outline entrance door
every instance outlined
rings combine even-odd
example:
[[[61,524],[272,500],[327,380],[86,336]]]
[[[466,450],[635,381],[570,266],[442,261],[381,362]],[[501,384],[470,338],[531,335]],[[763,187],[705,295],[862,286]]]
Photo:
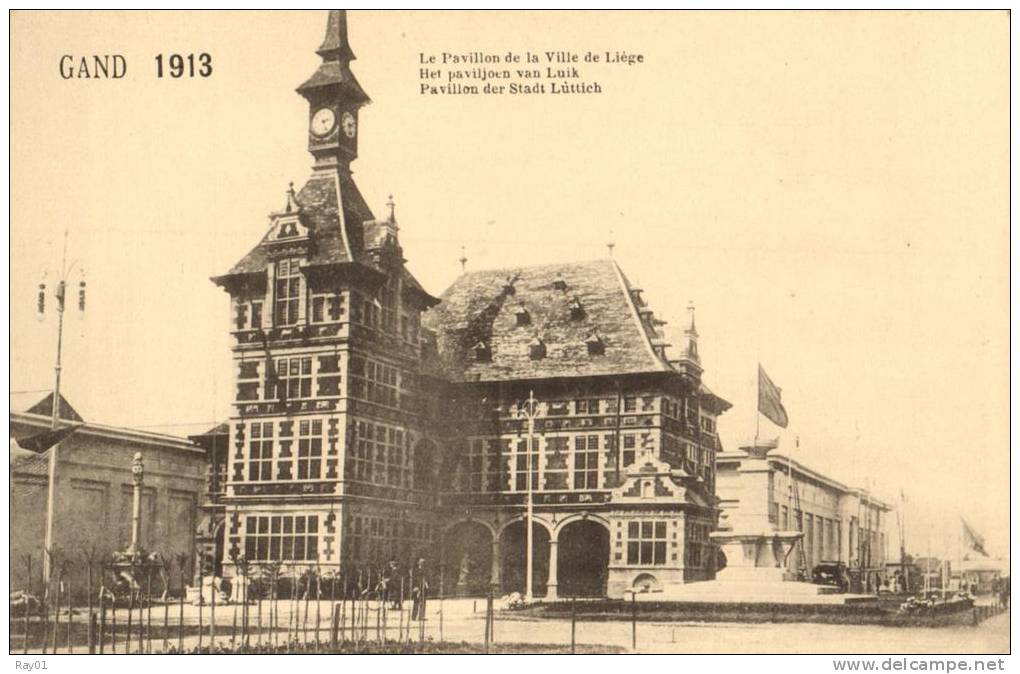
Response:
[[[526,582],[526,566],[527,528],[522,520],[509,525],[504,531],[501,540],[501,572],[502,588],[504,593],[518,592],[523,595]],[[541,524],[533,524],[533,579],[532,588],[534,596],[544,596],[547,590],[549,563],[549,536],[547,530]]]
[[[558,592],[561,597],[598,597],[605,596],[610,552],[609,532],[602,524],[590,520],[582,520],[566,524],[558,535]]]

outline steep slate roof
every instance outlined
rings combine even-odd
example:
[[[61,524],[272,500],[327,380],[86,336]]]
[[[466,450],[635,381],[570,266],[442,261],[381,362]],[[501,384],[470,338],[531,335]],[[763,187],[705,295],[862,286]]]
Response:
[[[447,377],[455,381],[492,381],[670,371],[671,367],[655,354],[648,329],[641,322],[630,285],[613,260],[594,261],[463,273],[441,296],[441,303],[426,313],[422,324],[434,333],[441,367]],[[596,334],[605,345],[604,355],[589,355],[587,340]],[[545,346],[545,358],[531,359],[529,346],[538,340]],[[488,345],[490,360],[478,360],[473,349],[480,343]],[[523,308],[530,316],[530,325],[518,325],[516,314]],[[576,299],[582,310],[580,317],[571,314]]]
[[[312,175],[295,197],[301,208],[301,221],[310,228],[309,235],[312,241],[309,265],[352,262],[350,251],[362,251],[363,223],[375,218],[350,175],[342,172]],[[268,229],[263,239],[229,271],[227,275],[261,272],[266,269],[268,259],[262,246],[268,233]],[[338,208],[338,203],[343,203],[343,208]]]
[[[52,391],[43,395],[37,392],[13,393],[9,394],[10,411],[15,412],[40,415],[48,417],[52,416],[53,402],[53,395]],[[78,422],[84,421],[78,413],[68,402],[62,394],[59,399],[60,419]]]

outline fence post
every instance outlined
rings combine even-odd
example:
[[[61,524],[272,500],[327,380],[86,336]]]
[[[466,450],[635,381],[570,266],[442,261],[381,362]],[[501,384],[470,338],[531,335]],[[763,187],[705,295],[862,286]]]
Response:
[[[321,613],[321,574],[317,566],[316,571],[316,594],[315,609],[316,613],[315,622],[315,646],[317,651],[321,646],[320,635]]]
[[[95,634],[94,626],[95,622],[93,610],[92,589],[93,570],[91,554],[86,557],[87,571],[87,588],[86,592],[87,598],[87,607],[88,621],[87,636],[88,650],[89,654],[95,654],[95,644],[94,640]]]
[[[23,653],[27,655],[28,651],[30,621],[30,600],[32,596],[31,590],[32,586],[32,567],[31,554],[26,555],[27,575],[27,591],[25,601],[24,630],[25,629],[23,640]]]
[[[632,650],[636,650],[636,620],[637,616],[636,597],[636,592],[632,590],[631,592],[632,600]]]
[[[67,617],[66,644],[66,653],[73,653],[72,636],[72,628],[73,624],[72,617],[72,588],[70,575],[69,575],[66,595]]]
[[[136,598],[135,592],[132,586],[133,580],[133,572],[132,575],[132,579],[129,583],[128,587],[129,599],[129,607],[128,619],[126,627],[126,637],[124,647],[125,654],[131,654],[131,641],[133,633],[134,623],[134,616],[133,611]]]
[[[576,598],[571,596],[571,654],[576,654]]]
[[[114,599],[111,608],[111,652],[115,654],[116,653],[117,625],[117,619],[116,598],[113,594]]]
[[[169,618],[169,590],[168,585],[169,581],[167,574],[167,578],[164,595],[164,623],[162,633],[162,650],[164,654],[168,651],[168,640]]]
[[[332,602],[330,640],[331,649],[335,650],[337,647],[337,643],[339,624],[339,616],[338,605],[334,599]]]
[[[491,587],[491,593],[489,601],[490,641],[495,645],[495,589]]]
[[[116,654],[117,624],[117,619],[116,598],[114,594],[114,602],[111,607],[111,652]]]
[[[99,654],[104,654],[105,628],[106,623],[105,600],[105,587],[101,581],[100,585],[99,608]]]
[[[200,565],[199,571],[198,618],[198,644],[197,649],[200,654],[203,645],[204,623],[203,619],[204,599],[204,578]],[[199,560],[198,564],[201,564],[201,560]]]
[[[152,581],[152,569],[151,566],[147,569],[146,604],[146,648],[148,653],[152,653],[152,623],[151,619],[152,613],[152,597],[151,593]],[[151,565],[151,559],[148,563]]]
[[[59,614],[60,606],[60,598],[62,583],[62,576],[58,571],[54,606],[54,623],[52,633],[52,653],[56,654],[57,652],[58,636],[60,624],[60,618]]]
[[[90,635],[94,634],[96,630],[97,622],[97,615],[93,612],[88,612],[88,630]],[[89,654],[95,654],[95,644],[90,641],[89,648]]]
[[[233,605],[232,626],[230,643],[232,648],[237,648],[237,635],[238,613],[238,603],[232,599]],[[236,596],[238,594],[232,584],[231,594]],[[236,583],[237,576],[235,576],[234,580]]]
[[[218,591],[216,580],[215,570],[212,577],[211,590],[210,623],[210,654],[215,650],[215,635],[216,623],[215,616],[216,602]]]
[[[487,655],[490,649],[491,623],[492,591],[491,586],[486,600],[485,624],[484,635],[484,651]]]

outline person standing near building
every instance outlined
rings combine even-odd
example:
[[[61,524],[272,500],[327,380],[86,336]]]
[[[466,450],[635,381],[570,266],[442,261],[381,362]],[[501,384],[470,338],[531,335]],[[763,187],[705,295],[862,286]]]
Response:
[[[412,586],[411,591],[413,600],[412,615],[412,620],[424,620],[425,616],[426,602],[426,598],[429,587],[426,576],[425,563],[425,558],[419,558],[411,574],[411,578]]]
[[[400,609],[400,594],[397,586],[400,574],[397,562],[391,558],[384,570],[382,574],[381,580],[383,584],[384,600],[392,609]]]

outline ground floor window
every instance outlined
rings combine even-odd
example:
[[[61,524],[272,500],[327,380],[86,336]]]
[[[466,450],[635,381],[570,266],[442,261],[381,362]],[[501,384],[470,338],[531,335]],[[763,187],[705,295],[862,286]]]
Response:
[[[632,565],[658,565],[666,563],[666,521],[633,521],[628,523],[627,564]]]
[[[271,516],[250,516],[246,518],[245,557],[247,561],[295,561],[316,560],[318,556],[318,516],[311,515],[305,516],[273,515]]]
[[[708,566],[711,558],[711,544],[709,535],[712,528],[707,524],[687,521],[687,534],[685,546],[685,566],[689,568],[699,568]]]

